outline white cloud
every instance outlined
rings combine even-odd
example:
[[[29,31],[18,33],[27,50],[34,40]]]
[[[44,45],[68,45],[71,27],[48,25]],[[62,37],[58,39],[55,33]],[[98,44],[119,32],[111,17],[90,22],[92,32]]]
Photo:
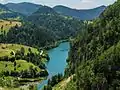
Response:
[[[10,0],[0,0],[0,3],[5,3]]]
[[[90,3],[94,1],[95,0],[82,0],[81,3]]]
[[[4,0],[0,0],[0,2],[4,2]]]

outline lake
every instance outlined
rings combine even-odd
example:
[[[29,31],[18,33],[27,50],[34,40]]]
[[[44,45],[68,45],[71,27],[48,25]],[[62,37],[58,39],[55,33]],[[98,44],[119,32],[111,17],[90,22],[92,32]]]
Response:
[[[70,47],[69,42],[64,42],[62,43],[57,47],[50,50],[48,52],[50,59],[50,60],[46,66],[47,66],[47,68],[49,75],[47,79],[47,80],[42,81],[42,83],[38,84],[38,90],[41,90],[44,86],[45,85],[47,84],[48,79],[49,79],[53,76],[59,73],[63,73],[64,75],[64,71],[67,64],[66,61],[67,57],[68,59],[68,54]]]

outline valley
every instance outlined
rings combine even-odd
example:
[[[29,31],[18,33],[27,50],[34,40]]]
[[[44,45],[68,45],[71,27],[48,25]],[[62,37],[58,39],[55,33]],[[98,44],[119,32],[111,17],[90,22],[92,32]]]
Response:
[[[62,73],[63,74],[66,64],[64,59],[68,57],[67,56],[63,57],[61,63],[63,63],[64,67],[61,69],[55,73],[51,72],[51,75],[49,71],[53,70],[52,65],[57,63],[56,59],[53,59],[55,61],[52,61],[52,57],[51,56],[47,50],[58,46],[63,47],[60,43],[64,42],[69,41],[69,37],[74,37],[80,29],[82,29],[84,26],[83,22],[74,18],[61,15],[56,12],[51,8],[46,6],[42,6],[35,12],[23,19],[23,18],[16,20],[13,18],[9,17],[1,18],[1,23],[0,44],[0,69],[1,81],[0,86],[7,90],[8,89],[12,90],[13,89],[17,90],[21,89],[25,89],[25,90],[29,89],[32,90],[36,88],[35,84],[40,82],[42,83],[46,82],[44,85],[40,87],[42,89],[47,82],[44,80],[47,76],[50,78],[54,75],[58,73]],[[65,54],[62,52],[69,52],[67,51],[60,51],[63,56]],[[13,12],[6,7],[7,8],[3,9]],[[50,64],[46,65],[47,61]],[[30,84],[31,81],[34,84]],[[38,83],[38,88],[40,85]],[[68,43],[67,46],[64,47],[68,47]],[[57,53],[59,52],[54,52]]]
[[[120,16],[119,17],[120,11],[119,9],[120,5],[120,1],[118,0],[112,4],[108,6],[103,5],[90,9],[74,9],[74,8],[56,4],[52,7],[44,5],[34,3],[30,2],[10,3],[0,4],[0,89],[3,90],[119,90],[120,88],[119,83],[120,79],[119,75],[120,75],[119,61],[120,57],[119,49],[120,50]]]

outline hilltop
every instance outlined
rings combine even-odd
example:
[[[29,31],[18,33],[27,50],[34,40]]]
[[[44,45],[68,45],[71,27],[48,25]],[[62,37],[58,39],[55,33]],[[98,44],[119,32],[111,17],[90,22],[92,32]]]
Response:
[[[72,9],[72,8],[60,5],[53,7],[53,9],[58,13],[64,15],[71,16],[75,18],[77,18],[81,20],[92,20],[98,17],[99,17],[100,14],[105,10],[106,6],[100,6],[96,8],[90,9]],[[38,11],[39,8],[44,7],[43,5],[37,4],[26,2],[24,2],[20,3],[9,3],[4,5],[12,11],[20,13],[24,15],[29,16],[35,12]]]
[[[0,19],[15,19],[19,20],[24,18],[24,15],[21,14],[13,11],[9,10],[9,8],[8,8],[4,5],[0,4]]]
[[[11,10],[15,12],[21,13],[21,14],[29,16],[30,15],[35,12],[41,7],[42,7],[42,5],[38,5],[36,4],[25,2],[21,2],[23,3],[9,3],[4,5],[9,8]]]
[[[99,17],[100,14],[105,10],[106,6],[101,6],[96,8],[90,9],[80,9],[82,10],[78,9],[74,9],[60,5],[57,6],[56,5],[53,9],[57,12],[63,15],[71,16],[75,18],[77,18],[81,20],[92,20],[98,17]]]

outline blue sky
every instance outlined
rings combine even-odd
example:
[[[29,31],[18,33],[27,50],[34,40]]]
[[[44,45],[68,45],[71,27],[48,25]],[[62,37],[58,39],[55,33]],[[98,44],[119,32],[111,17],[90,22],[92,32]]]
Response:
[[[72,8],[83,9],[94,8],[101,5],[108,5],[113,3],[117,0],[0,0],[0,3],[5,3],[12,2],[16,3],[23,2],[30,2],[44,5],[51,6],[52,7],[58,5],[62,5],[67,6]]]

